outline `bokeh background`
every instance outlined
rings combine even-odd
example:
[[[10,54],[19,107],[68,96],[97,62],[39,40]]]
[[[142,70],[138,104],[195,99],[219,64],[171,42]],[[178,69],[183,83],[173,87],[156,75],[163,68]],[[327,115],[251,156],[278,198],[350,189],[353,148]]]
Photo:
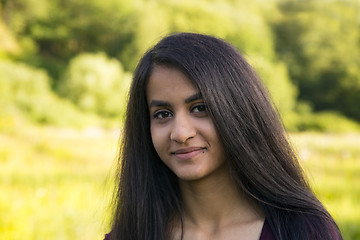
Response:
[[[128,87],[137,61],[147,49],[168,33],[186,31],[210,34],[227,40],[240,50],[261,76],[268,88],[289,132],[289,137],[300,157],[303,166],[316,193],[337,221],[346,240],[360,239],[360,0],[352,0],[130,0],[0,0],[0,239],[101,239],[109,229],[109,206],[119,137],[122,125]]]

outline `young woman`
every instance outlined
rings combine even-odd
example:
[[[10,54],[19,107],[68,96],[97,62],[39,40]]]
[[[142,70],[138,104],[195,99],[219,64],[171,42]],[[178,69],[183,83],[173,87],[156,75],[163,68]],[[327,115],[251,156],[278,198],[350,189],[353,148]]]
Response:
[[[119,158],[119,171],[115,201],[116,208],[111,232],[105,239],[163,240],[167,239],[186,240],[204,239],[283,240],[302,240],[307,239],[317,240],[343,239],[333,219],[314,195],[305,179],[296,157],[285,136],[285,132],[276,112],[273,108],[266,91],[257,75],[237,50],[229,44],[219,39],[204,35],[189,33],[181,33],[166,37],[144,55],[135,72],[128,103],[127,115]]]

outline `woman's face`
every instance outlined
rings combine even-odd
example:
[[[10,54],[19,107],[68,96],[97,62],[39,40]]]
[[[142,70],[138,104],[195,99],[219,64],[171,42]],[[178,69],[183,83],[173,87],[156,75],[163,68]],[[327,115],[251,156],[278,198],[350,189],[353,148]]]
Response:
[[[223,148],[220,142],[212,120],[208,114],[206,105],[195,85],[181,72],[175,68],[163,66],[155,66],[151,74],[147,88],[147,101],[150,113],[151,131],[153,144],[162,161],[182,180],[198,180],[209,176],[225,169],[225,160]]]

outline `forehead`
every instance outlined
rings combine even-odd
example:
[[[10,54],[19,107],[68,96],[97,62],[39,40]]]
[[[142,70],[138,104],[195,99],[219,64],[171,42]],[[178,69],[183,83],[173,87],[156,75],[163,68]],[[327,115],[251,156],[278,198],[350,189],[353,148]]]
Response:
[[[147,86],[146,91],[147,95],[147,99],[149,102],[149,98],[158,97],[171,94],[179,96],[185,94],[192,94],[195,92],[199,92],[197,88],[191,80],[183,73],[175,67],[167,66],[155,66],[151,72]]]

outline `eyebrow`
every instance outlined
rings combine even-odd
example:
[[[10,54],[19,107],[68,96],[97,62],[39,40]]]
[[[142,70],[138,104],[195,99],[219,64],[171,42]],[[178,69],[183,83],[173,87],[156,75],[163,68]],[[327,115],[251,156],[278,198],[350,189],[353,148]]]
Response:
[[[185,99],[185,103],[190,103],[194,101],[202,99],[202,96],[200,92],[199,92],[197,93],[196,93]]]
[[[170,104],[168,102],[159,100],[152,100],[149,105],[149,108],[154,107],[170,107]],[[202,96],[200,92],[199,92],[192,95],[185,99],[185,103],[190,103],[194,101],[202,99]]]

